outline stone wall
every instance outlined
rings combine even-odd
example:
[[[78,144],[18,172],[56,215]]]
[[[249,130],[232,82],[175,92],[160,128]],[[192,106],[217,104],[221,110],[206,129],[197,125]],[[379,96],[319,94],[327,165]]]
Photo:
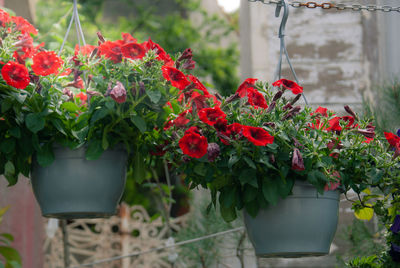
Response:
[[[364,93],[371,89],[374,80],[378,78],[379,60],[377,18],[377,13],[348,11],[296,8],[291,8],[286,30],[287,49],[301,84],[304,88],[307,97],[312,106],[322,105],[337,110],[345,104],[360,107]],[[257,2],[253,3],[246,0],[241,1],[241,52],[242,78],[253,76],[263,80],[272,81],[279,56],[279,46],[278,31],[281,18],[275,18],[275,5],[268,5]],[[293,80],[287,64],[284,60],[283,71],[283,76]],[[376,1],[362,1],[363,5],[371,4]],[[339,1],[343,3],[354,1]]]

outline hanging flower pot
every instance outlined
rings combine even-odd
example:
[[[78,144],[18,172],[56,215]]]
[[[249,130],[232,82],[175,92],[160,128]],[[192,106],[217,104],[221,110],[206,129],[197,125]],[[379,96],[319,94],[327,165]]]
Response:
[[[35,160],[33,163],[31,180],[34,193],[37,200],[41,208],[43,216],[48,217],[68,219],[108,217],[116,213],[116,208],[124,190],[125,182],[127,153],[122,149],[106,150],[97,160],[86,160],[84,147],[74,150],[68,148],[56,147],[54,149],[55,160],[50,166],[42,167]]]
[[[319,256],[328,254],[333,239],[337,228],[339,207],[339,191],[329,191],[321,195],[314,186],[297,180],[292,190],[293,194],[284,199],[280,200],[276,206],[271,205],[265,209],[261,209],[255,218],[244,212],[244,220],[249,238],[253,245],[257,256],[262,257],[296,257]]]

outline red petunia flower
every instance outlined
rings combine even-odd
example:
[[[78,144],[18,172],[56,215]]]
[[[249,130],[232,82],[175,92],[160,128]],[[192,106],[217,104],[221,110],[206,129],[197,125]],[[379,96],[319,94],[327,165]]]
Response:
[[[396,135],[392,133],[386,132],[384,132],[385,137],[391,146],[395,147],[398,144],[400,144],[400,137],[399,137]]]
[[[121,50],[121,42],[116,42],[118,41],[113,42],[111,41],[107,41],[99,45],[99,51],[100,55],[104,55],[106,57],[105,58],[109,59],[114,63],[120,63],[122,60],[123,56]]]
[[[141,45],[136,43],[128,43],[124,45],[121,48],[122,55],[127,58],[136,59],[140,59],[144,57],[146,53],[146,52],[145,48]]]
[[[198,89],[202,91],[205,96],[210,95],[210,94],[206,88],[200,81],[198,78],[190,74],[189,73],[188,77],[190,80],[190,81],[194,83],[196,89]]]
[[[11,19],[16,25],[16,30],[19,31],[24,34],[25,33],[33,34],[34,35],[38,34],[38,32],[36,28],[25,19],[22,17],[18,16],[15,16],[11,17]]]
[[[56,55],[54,51],[41,51],[36,54],[33,58],[32,71],[37,75],[46,76],[52,74],[56,74],[63,63],[63,61],[60,57]]]
[[[124,44],[133,43],[137,43],[137,39],[134,38],[131,34],[127,33],[121,33],[121,35],[123,39]]]
[[[264,109],[268,108],[268,106],[264,96],[259,92],[255,89],[248,89],[247,94],[249,104],[256,108],[264,108]]]
[[[255,145],[258,146],[264,146],[268,144],[272,144],[274,140],[274,137],[270,135],[267,131],[262,128],[259,127],[245,126],[243,128],[243,136],[244,136],[251,142]]]
[[[324,190],[325,191],[332,191],[337,189],[341,184],[340,179],[341,177],[339,173],[340,172],[334,171],[332,174],[333,177],[335,177],[335,182],[329,182],[325,185]]]
[[[296,82],[289,80],[285,79],[281,79],[271,84],[275,87],[283,86],[283,87],[292,91],[292,93],[296,95],[302,93],[303,91],[303,87],[299,86]]]
[[[179,141],[179,145],[182,150],[183,153],[191,157],[196,158],[202,158],[207,152],[208,145],[207,138],[198,134],[193,132],[189,132],[184,135]]]
[[[1,71],[2,76],[8,85],[12,86],[19,89],[24,89],[28,86],[30,81],[28,69],[23,65],[16,62],[11,61],[6,64],[3,67]]]
[[[173,86],[181,90],[185,89],[190,83],[186,78],[186,77],[182,72],[177,69],[173,67],[165,66],[165,64],[162,68],[162,72],[163,76],[166,80],[171,82],[172,86]]]
[[[11,19],[10,15],[6,12],[4,10],[0,9],[0,25],[1,27],[5,27],[7,23],[8,23],[12,20]]]
[[[252,78],[248,78],[240,85],[236,92],[242,98],[246,97],[249,89],[254,89],[254,87],[253,87],[256,81],[258,81],[258,79]]]
[[[189,112],[189,110],[185,110],[184,112],[180,113],[178,117],[174,120],[173,119],[173,124],[177,127],[182,127],[186,125],[186,124],[190,122],[190,120],[186,118],[186,116]]]
[[[329,127],[326,128],[326,130],[331,131],[341,131],[342,129],[342,127],[340,125],[340,117],[335,117],[333,118],[328,121]]]
[[[205,108],[200,110],[198,114],[199,115],[199,119],[205,123],[212,126],[215,125],[218,119],[225,119],[226,117],[226,115],[218,106],[214,108]]]
[[[173,66],[174,63],[172,59],[171,58],[160,45],[154,42],[149,38],[149,40],[148,41],[143,43],[147,50],[146,52],[149,50],[153,50],[155,51],[157,56],[157,60],[163,61],[167,66]]]
[[[320,106],[314,111],[315,112],[310,114],[312,115],[317,114],[321,114],[321,115],[326,117],[327,116],[328,116],[327,112],[328,110],[327,108],[321,107]]]
[[[76,97],[79,98],[82,104],[86,104],[87,100],[87,95],[85,93],[81,92],[77,94]]]

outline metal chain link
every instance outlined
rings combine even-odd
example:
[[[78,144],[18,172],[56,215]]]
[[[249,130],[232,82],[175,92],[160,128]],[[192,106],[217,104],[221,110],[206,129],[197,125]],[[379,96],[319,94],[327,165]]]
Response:
[[[360,11],[364,10],[369,11],[373,11],[394,12],[400,12],[400,7],[392,7],[387,5],[383,6],[371,5],[349,4],[345,4],[337,3],[339,4],[329,3],[322,3],[320,4],[316,2],[306,2],[294,1],[288,4],[295,8],[299,8],[304,7],[314,9],[318,7],[324,9],[335,9],[341,11],[345,10]],[[282,2],[279,0],[247,0],[250,2],[260,2],[264,4],[279,4]]]

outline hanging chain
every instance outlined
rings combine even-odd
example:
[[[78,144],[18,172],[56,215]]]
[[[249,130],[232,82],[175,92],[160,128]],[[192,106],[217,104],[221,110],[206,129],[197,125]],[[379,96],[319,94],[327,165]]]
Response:
[[[364,10],[368,11],[399,12],[400,14],[400,7],[392,7],[387,5],[383,6],[371,5],[349,4],[343,4],[337,3],[339,4],[329,3],[322,3],[320,4],[316,2],[306,2],[294,1],[288,4],[295,8],[299,8],[304,7],[313,9],[317,8],[328,9],[335,9],[340,11],[345,10],[360,11]],[[250,2],[260,2],[264,4],[279,4],[282,2],[279,0],[247,0]]]

